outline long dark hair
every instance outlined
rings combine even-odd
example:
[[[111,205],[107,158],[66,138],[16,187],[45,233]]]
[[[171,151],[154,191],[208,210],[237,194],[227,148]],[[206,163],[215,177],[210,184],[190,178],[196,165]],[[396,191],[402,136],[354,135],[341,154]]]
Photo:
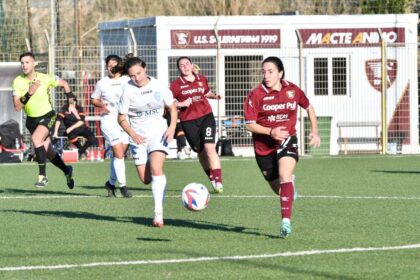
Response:
[[[264,65],[266,63],[270,62],[274,64],[280,73],[282,70],[283,74],[281,80],[283,80],[285,76],[285,72],[283,63],[281,59],[277,57],[273,56],[270,56],[263,60],[262,65]]]

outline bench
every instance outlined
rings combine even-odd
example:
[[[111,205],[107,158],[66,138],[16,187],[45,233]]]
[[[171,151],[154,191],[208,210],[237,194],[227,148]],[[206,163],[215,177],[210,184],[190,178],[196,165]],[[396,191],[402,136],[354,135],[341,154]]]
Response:
[[[351,144],[374,144],[376,147],[376,149],[370,150],[364,150],[350,151],[353,153],[380,153],[381,151],[380,147],[381,143],[380,130],[381,122],[337,122],[338,132],[338,136],[339,152],[346,155],[350,153],[348,145]],[[360,136],[360,133],[354,133],[354,137],[347,131],[354,128],[361,128],[365,130],[367,136]],[[346,134],[344,130],[347,130]]]

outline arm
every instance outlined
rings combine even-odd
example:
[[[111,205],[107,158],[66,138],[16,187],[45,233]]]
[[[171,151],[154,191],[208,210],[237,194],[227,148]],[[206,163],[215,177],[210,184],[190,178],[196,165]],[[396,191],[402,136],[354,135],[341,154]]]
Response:
[[[75,129],[84,125],[84,122],[81,120],[80,120],[68,128],[66,129],[66,133],[68,134]]]
[[[219,100],[223,97],[220,94],[214,93],[211,91],[210,91],[204,95],[205,97],[209,99],[214,99]]]
[[[57,118],[56,122],[55,123],[53,138],[57,138],[58,136],[58,131],[61,123],[60,118]]]
[[[98,108],[103,109],[101,110],[105,113],[109,113],[110,112],[107,107],[107,104],[102,101],[101,99],[91,98],[91,104]]]
[[[176,126],[178,115],[177,113],[176,102],[173,102],[172,105],[168,106],[165,105],[171,117],[171,121],[167,130],[164,135],[164,138],[167,143],[171,142],[173,139],[174,134]]]
[[[284,130],[284,127],[280,126],[275,128],[265,127],[259,124],[255,123],[247,123],[246,125],[246,129],[251,132],[257,134],[267,135],[274,139],[275,140],[281,141],[285,139],[289,136],[288,130]]]
[[[65,80],[61,79],[59,79],[58,82],[58,86],[63,87],[65,92],[67,96],[71,94],[72,92],[72,91],[69,85]]]
[[[309,145],[310,145],[317,148],[319,147],[321,142],[318,132],[317,119],[314,108],[313,108],[311,104],[306,110],[307,110],[308,115],[311,125],[311,131],[309,135]]]
[[[35,93],[40,85],[40,81],[38,80],[31,84],[26,94],[22,96],[18,96],[16,95],[13,97],[14,107],[16,111],[20,111],[25,105],[29,100]]]
[[[126,115],[119,113],[118,116],[118,122],[121,127],[133,140],[136,144],[140,144],[146,141],[146,138],[139,135],[132,129],[127,119],[126,120]]]

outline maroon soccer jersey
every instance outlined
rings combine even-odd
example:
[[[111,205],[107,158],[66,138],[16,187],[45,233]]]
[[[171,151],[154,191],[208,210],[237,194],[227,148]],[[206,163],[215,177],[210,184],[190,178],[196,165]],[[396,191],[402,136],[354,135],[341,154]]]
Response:
[[[302,90],[294,84],[284,80],[281,80],[282,88],[279,92],[268,88],[263,84],[261,84],[250,92],[247,97],[244,104],[244,116],[246,123],[256,123],[262,126],[273,128],[283,126],[289,133],[292,136],[296,134],[296,128],[298,105],[306,109],[309,107],[310,103]],[[280,144],[268,135],[257,134],[253,133],[254,150],[257,155],[264,156],[269,154],[278,149]]]
[[[194,75],[195,79],[192,83],[181,77],[178,78],[171,83],[170,88],[173,94],[174,98],[181,102],[189,98],[193,99],[192,100],[192,104],[188,107],[181,108],[178,115],[180,120],[183,121],[195,120],[212,112],[212,109],[207,99],[204,95],[210,91],[206,77],[202,75]]]

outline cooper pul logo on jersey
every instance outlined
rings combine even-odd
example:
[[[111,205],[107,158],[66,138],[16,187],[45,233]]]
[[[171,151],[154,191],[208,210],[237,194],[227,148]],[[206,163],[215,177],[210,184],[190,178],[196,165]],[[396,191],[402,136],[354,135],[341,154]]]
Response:
[[[382,63],[381,59],[373,59],[365,61],[365,72],[368,80],[372,87],[377,91],[381,92],[382,82]],[[388,59],[386,63],[386,79],[387,90],[394,83],[397,75],[398,65],[397,60],[392,59]]]
[[[296,102],[286,102],[288,103],[272,104],[264,104],[262,108],[263,108],[264,111],[274,111],[287,109],[290,110],[295,110],[296,108]]]

